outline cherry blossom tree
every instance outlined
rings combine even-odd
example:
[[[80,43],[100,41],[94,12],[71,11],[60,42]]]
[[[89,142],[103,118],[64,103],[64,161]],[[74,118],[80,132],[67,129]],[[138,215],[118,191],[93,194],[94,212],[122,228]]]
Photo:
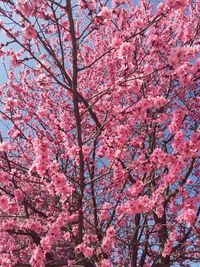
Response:
[[[200,200],[198,151],[200,147],[200,132],[198,125],[200,114],[199,98],[198,94],[200,78],[200,2],[189,0],[168,0],[155,6],[148,1],[118,0],[109,1],[97,0],[81,0],[77,1],[63,0],[0,0],[0,24],[1,36],[0,51],[1,63],[5,70],[6,82],[1,83],[0,97],[1,105],[0,109],[1,121],[8,126],[8,131],[1,131],[0,140],[0,266],[30,266],[37,267],[70,266],[129,267],[193,266],[190,264],[200,262],[199,216],[200,210],[198,204]]]

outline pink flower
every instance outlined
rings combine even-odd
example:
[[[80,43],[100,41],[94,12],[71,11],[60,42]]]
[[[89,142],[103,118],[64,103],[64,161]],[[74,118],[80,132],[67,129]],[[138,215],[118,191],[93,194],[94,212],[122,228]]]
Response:
[[[21,190],[20,189],[16,189],[14,192],[16,201],[19,202],[21,202],[24,198],[24,196]]]
[[[121,43],[122,45],[122,39],[118,36],[117,36],[113,38],[112,42],[112,46],[113,48],[117,48],[120,47]]]
[[[33,39],[37,37],[37,33],[33,27],[33,26],[29,24],[29,25],[26,26],[23,31],[24,31],[24,37],[27,39]]]
[[[181,9],[185,7],[187,2],[186,0],[168,0],[166,1],[166,5],[168,5],[170,7],[174,7],[175,9],[179,9],[180,8]]]
[[[194,209],[188,208],[189,209],[185,209],[182,214],[181,217],[182,220],[187,222],[190,227],[194,224],[196,217],[196,213]]]
[[[110,251],[111,253],[112,248],[114,245],[114,238],[113,240],[115,233],[115,232],[114,228],[110,227],[111,228],[108,228],[105,236],[102,241],[101,247],[103,252],[109,253]]]
[[[50,252],[51,250],[51,245],[52,247],[51,241],[49,237],[46,237],[42,239],[40,243],[42,248],[45,252]]]
[[[45,174],[48,168],[48,166],[50,163],[50,154],[51,150],[50,150],[48,141],[46,139],[42,140],[38,139],[35,139],[34,142],[34,147],[36,156],[36,160],[35,160],[33,165],[35,166],[38,173],[41,177],[45,176]]]
[[[177,132],[179,129],[182,123],[185,116],[186,116],[186,112],[182,109],[177,109],[173,114],[171,124],[169,126],[169,131],[172,132]]]
[[[4,142],[0,144],[0,152],[8,152],[10,149],[10,144],[8,142]]]
[[[92,257],[93,253],[93,248],[89,247],[83,242],[84,243],[82,243],[77,246],[76,247],[75,249],[77,253],[81,253],[82,252],[85,256],[86,257]]]
[[[31,265],[31,266],[36,267],[43,267],[44,265],[44,254],[41,248],[42,247],[37,247],[33,252],[33,254],[30,261]]]
[[[32,5],[27,2],[29,1],[20,0],[22,1],[18,2],[18,8],[21,12],[26,18],[30,18],[29,17],[31,14],[33,9]]]
[[[100,211],[99,218],[101,221],[109,219],[110,215],[109,214],[110,203],[104,203]]]
[[[86,9],[87,8],[87,4],[86,1],[80,0],[79,1],[79,5],[80,9]]]
[[[168,255],[170,255],[172,248],[173,244],[173,240],[170,239],[166,241],[168,242],[165,243],[164,249],[162,253],[162,256],[165,257]]]
[[[111,14],[111,12],[108,7],[104,6],[103,6],[102,10],[99,12],[98,16],[108,19],[110,18]]]
[[[187,50],[188,51],[186,47],[174,47],[176,48],[172,48],[171,51],[170,55],[168,59],[170,65],[174,67],[176,67],[180,65],[180,63],[184,62],[187,54]]]
[[[9,201],[7,197],[6,196],[2,196],[1,198],[0,196],[0,209],[3,209],[1,210],[6,211],[8,209],[9,205]]]
[[[1,171],[0,174],[0,183],[4,183],[8,182],[10,177],[8,173]]]
[[[100,265],[100,267],[111,267],[111,265],[109,260],[103,259]]]
[[[132,197],[136,196],[138,194],[143,190],[144,184],[139,180],[137,180],[136,183],[129,188],[128,191]]]
[[[94,249],[89,247],[85,247],[84,251],[83,249],[83,255],[84,253],[85,257],[92,257]]]
[[[75,235],[77,235],[78,231],[78,227],[76,226],[75,225],[72,229],[72,233]]]
[[[2,57],[4,55],[4,51],[0,48],[0,57]]]
[[[20,65],[20,63],[17,59],[16,55],[13,53],[12,53],[10,57],[10,62],[13,67],[15,67]]]
[[[131,52],[131,44],[128,42],[124,43],[120,46],[120,48],[118,52],[119,58],[121,59],[129,57]]]
[[[70,241],[71,237],[70,239],[70,234],[71,233],[67,232],[64,234],[64,238],[68,241]]]

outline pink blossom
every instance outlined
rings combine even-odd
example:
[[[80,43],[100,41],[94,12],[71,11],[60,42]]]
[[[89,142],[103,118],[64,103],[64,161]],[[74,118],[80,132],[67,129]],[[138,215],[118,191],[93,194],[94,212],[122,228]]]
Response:
[[[83,252],[86,258],[87,257],[92,257],[93,255],[93,253],[94,249],[89,247],[86,247]]]
[[[81,253],[82,252],[85,256],[86,257],[92,257],[93,253],[93,248],[89,247],[84,243],[82,243],[75,247],[77,253]]]
[[[45,140],[35,139],[34,142],[34,146],[36,157],[36,158],[33,165],[36,167],[38,173],[41,177],[45,176],[46,170],[47,170],[49,165],[50,165],[50,150],[48,141],[44,139]]]
[[[19,66],[20,64],[18,60],[17,59],[16,55],[13,53],[12,53],[10,57],[10,62],[13,67]]]
[[[196,214],[195,209],[187,208],[189,209],[183,209],[182,213],[179,217],[178,220],[181,221],[186,221],[189,226],[191,227],[194,223],[196,219]]]
[[[51,250],[51,248],[52,244],[50,243],[52,243],[50,239],[50,237],[46,237],[42,239],[40,243],[42,248],[45,252],[50,252]]]
[[[117,36],[113,38],[112,43],[112,47],[115,48],[119,48],[122,43],[122,39],[119,37]]]
[[[115,232],[114,228],[111,227],[107,229],[106,234],[103,239],[102,242],[101,246],[102,250],[103,251],[107,253],[110,253],[114,245],[115,240],[114,239]]]
[[[165,244],[164,249],[162,253],[162,256],[165,257],[168,255],[170,255],[173,245],[173,240],[168,239],[166,243]]]
[[[37,247],[33,252],[33,254],[31,258],[30,263],[33,267],[44,267],[44,254],[41,248],[42,247]]]
[[[128,191],[130,194],[130,195],[134,197],[135,196],[141,192],[144,186],[142,182],[139,180],[137,180],[136,183],[129,188]]]
[[[111,14],[111,10],[109,10],[109,8],[105,6],[103,6],[103,7],[99,13],[98,12],[98,16],[108,19],[110,18]]]
[[[18,189],[17,189],[14,191],[15,195],[15,199],[20,202],[24,199],[24,196],[22,191]]]
[[[104,258],[101,262],[100,267],[111,267],[111,264],[109,260],[105,259]]]
[[[199,198],[198,178],[200,175],[198,157],[200,147],[199,114],[199,99],[200,71],[199,48],[200,43],[199,18],[200,3],[196,1],[178,0],[167,0],[155,7],[152,1],[115,0],[109,1],[88,0],[64,1],[23,0],[11,1],[4,0],[0,13],[0,17],[6,18],[0,24],[1,34],[6,36],[0,45],[0,53],[6,76],[0,84],[0,115],[2,131],[0,137],[0,266],[14,266],[21,263],[35,267],[62,264],[71,266],[81,264],[82,258],[94,266],[115,267],[130,266],[132,257],[134,236],[138,238],[137,256],[135,266],[149,267],[161,263],[164,257],[167,266],[174,262],[179,265],[187,265],[187,261],[183,256],[184,252],[191,259],[196,260],[196,250],[199,246],[197,217]]]
[[[102,207],[101,208],[99,216],[99,219],[102,221],[108,219],[110,215],[109,214],[110,203],[104,203]]]
[[[185,7],[187,2],[187,0],[174,0],[176,1],[172,0],[167,0],[166,2],[166,6],[167,4],[169,7],[173,7],[176,9],[182,8],[181,9]]]
[[[0,199],[0,209],[4,211],[6,211],[8,209],[9,205],[9,201],[7,197],[5,196],[1,196]]]
[[[173,114],[171,123],[169,127],[170,132],[173,132],[178,131],[182,123],[185,116],[186,116],[186,112],[182,109],[177,109],[179,110],[176,110]]]
[[[31,15],[33,8],[32,4],[29,4],[27,0],[20,0],[18,3],[18,7],[19,9],[26,18],[29,18],[30,14]]]
[[[130,56],[131,50],[131,44],[128,42],[126,42],[121,45],[119,51],[118,49],[118,54],[120,59],[127,58]]]
[[[2,171],[1,173],[0,171],[0,183],[7,183],[9,181],[10,175],[7,173]]]
[[[4,143],[0,143],[0,152],[6,152],[10,151],[11,147],[9,143],[7,142],[2,142]]]
[[[70,234],[71,233],[67,232],[64,234],[64,238],[68,241],[70,241],[71,237],[70,238]]]
[[[23,33],[24,31],[24,37],[29,40],[29,39],[33,39],[37,37],[37,33],[34,28],[31,24],[29,24],[24,28]]]

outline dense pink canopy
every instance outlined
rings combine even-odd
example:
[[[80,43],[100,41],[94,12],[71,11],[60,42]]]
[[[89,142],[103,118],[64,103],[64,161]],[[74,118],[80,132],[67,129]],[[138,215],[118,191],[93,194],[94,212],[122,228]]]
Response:
[[[198,154],[200,146],[200,130],[198,126],[200,115],[199,94],[200,68],[200,2],[187,0],[169,0],[154,6],[146,0],[142,0],[137,4],[130,0],[97,1],[91,0],[70,1],[38,0],[1,0],[0,4],[1,32],[0,55],[6,81],[0,84],[0,121],[7,126],[7,131],[1,131],[0,139],[0,267],[21,266],[45,267],[62,266],[136,267],[189,266],[200,261],[199,218],[200,208],[199,167]]]

